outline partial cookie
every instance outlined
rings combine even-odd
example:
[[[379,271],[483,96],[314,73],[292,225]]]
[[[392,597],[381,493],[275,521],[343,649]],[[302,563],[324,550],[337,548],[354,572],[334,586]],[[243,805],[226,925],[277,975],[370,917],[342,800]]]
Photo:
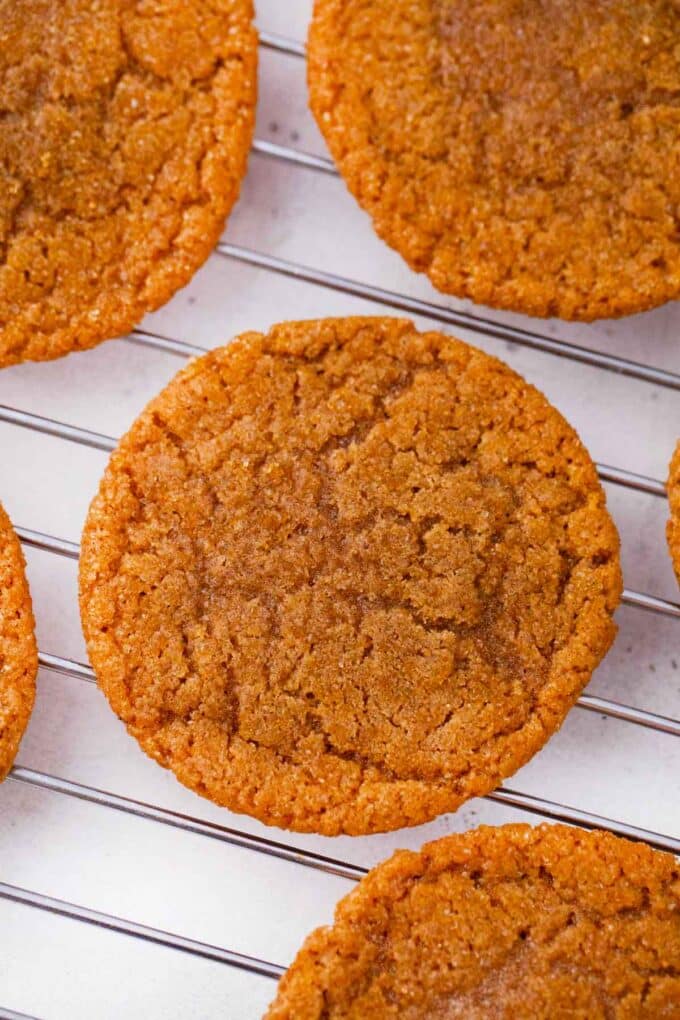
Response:
[[[554,1020],[559,1017],[586,1020],[671,1020],[680,1016],[680,873],[674,856],[603,833],[556,826],[512,826],[485,828],[430,843],[419,853],[402,851],[374,869],[338,906],[333,926],[319,929],[309,937],[280,984],[278,996],[266,1015],[269,1020],[390,1020]]]
[[[212,251],[238,193],[252,137],[256,94],[257,41],[251,1],[163,0],[148,5],[122,0],[56,2],[52,0],[0,0],[0,365],[54,358],[130,331],[146,313],[163,304],[188,281]]]
[[[81,612],[92,666],[113,707],[143,748],[187,785],[214,801],[278,826],[327,834],[373,832],[420,823],[494,788],[534,754],[561,723],[613,639],[621,584],[618,540],[594,466],[574,431],[540,394],[505,365],[461,342],[437,333],[418,334],[410,322],[388,319],[341,319],[280,325],[268,335],[249,334],[191,364],[150,404],[115,451],[86,521],[81,556]]]
[[[316,0],[308,47],[311,107],[348,187],[372,217],[378,234],[441,291],[489,305],[535,315],[587,320],[642,311],[680,296],[680,247],[677,212],[680,202],[677,144],[680,133],[680,4],[663,0],[549,0],[530,4],[509,0]]]
[[[680,584],[680,441],[676,447],[669,466],[669,475],[667,485],[670,515],[667,525],[667,540],[676,575]]]
[[[0,781],[4,779],[12,766],[33,707],[38,661],[31,600],[24,569],[25,565],[20,545],[7,516],[0,505]]]

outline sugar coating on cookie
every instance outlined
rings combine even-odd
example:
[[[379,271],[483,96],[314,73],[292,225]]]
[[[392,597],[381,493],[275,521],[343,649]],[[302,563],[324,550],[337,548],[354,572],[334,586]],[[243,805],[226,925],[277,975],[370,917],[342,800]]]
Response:
[[[369,0],[316,0],[309,40],[309,79],[312,110],[349,189],[372,217],[378,234],[440,290],[484,304],[539,316],[586,320],[639,312],[680,296],[680,265],[678,141],[680,134],[680,4],[665,0]]]
[[[38,664],[31,599],[25,575],[25,564],[20,545],[5,511],[0,505],[0,781],[5,778],[13,763],[33,706]]]
[[[617,536],[591,459],[573,430],[543,396],[498,360],[438,332],[419,334],[410,322],[392,319],[341,319],[278,325],[266,336],[250,333],[190,364],[147,408],[115,451],[86,521],[81,556],[81,612],[92,666],[116,713],[146,751],[198,792],[233,809],[283,827],[329,834],[374,832],[423,822],[493,788],[533,755],[559,726],[612,641],[621,584]]]
[[[239,190],[252,137],[256,91],[257,42],[251,1],[163,0],[148,5],[127,0],[102,0],[94,5],[84,0],[0,0],[0,364],[53,358],[127,332],[187,282],[212,251]]]
[[[552,1020],[556,1018],[666,1020],[680,1016],[680,872],[674,856],[600,832],[589,832],[565,827],[509,825],[495,829],[486,827],[426,844],[420,853],[401,851],[374,869],[337,907],[334,924],[312,933],[281,982],[277,998],[265,1016],[270,1020],[357,1020],[367,1017],[401,1020]]]
[[[676,575],[680,584],[680,441],[676,447],[669,466],[669,472],[667,487],[670,515],[667,525],[667,537],[668,545]]]

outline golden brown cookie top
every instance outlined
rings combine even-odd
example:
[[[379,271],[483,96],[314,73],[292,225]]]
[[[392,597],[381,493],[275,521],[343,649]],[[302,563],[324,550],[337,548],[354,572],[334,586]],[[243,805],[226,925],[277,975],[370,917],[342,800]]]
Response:
[[[0,781],[5,778],[11,767],[30,716],[35,696],[35,681],[38,665],[31,600],[24,570],[25,564],[20,545],[6,514],[0,505]]]
[[[146,313],[168,300],[189,279],[210,253],[238,194],[252,135],[256,86],[256,38],[251,1],[163,0],[149,5],[127,0],[0,0],[0,364],[53,358],[129,331]]]
[[[316,0],[309,42],[309,79],[313,112],[350,190],[373,218],[377,232],[441,290],[485,304],[538,315],[587,320],[638,312],[680,295],[680,175],[677,168],[680,131],[680,3],[676,0]]]
[[[670,515],[667,525],[667,540],[676,575],[680,584],[680,442],[678,442],[669,466],[669,475],[667,485]]]
[[[191,364],[151,403],[115,451],[85,525],[81,563],[81,610],[91,661],[113,707],[147,752],[175,771],[181,781],[216,801],[279,826],[330,834],[378,831],[422,822],[494,787],[533,755],[560,724],[612,640],[621,583],[616,535],[593,464],[574,431],[540,394],[505,365],[457,340],[437,333],[418,334],[410,322],[389,319],[343,319],[280,325],[265,336],[251,333]]]
[[[267,1014],[268,1020],[390,1020],[490,1020],[554,1020],[559,1017],[583,1020],[670,1020],[680,1015],[680,874],[674,857],[603,833],[553,826],[484,828],[429,843],[418,853],[401,851],[375,869],[337,906],[334,925],[312,933],[281,982],[278,996]]]

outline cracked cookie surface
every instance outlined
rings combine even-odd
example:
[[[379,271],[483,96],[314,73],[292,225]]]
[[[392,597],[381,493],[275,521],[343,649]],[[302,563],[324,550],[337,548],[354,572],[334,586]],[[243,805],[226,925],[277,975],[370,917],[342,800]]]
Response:
[[[535,828],[511,825],[495,829],[487,827],[427,844],[420,853],[402,851],[374,869],[337,907],[334,925],[312,933],[280,984],[278,996],[266,1015],[269,1020],[357,1020],[364,1018],[411,1020],[553,1020],[558,1017],[586,1020],[668,1020],[680,1016],[680,873],[674,856],[603,833],[549,825]]]
[[[25,575],[25,564],[19,541],[4,510],[0,505],[0,782],[4,779],[12,766],[33,707],[38,664],[31,599]]]
[[[340,319],[280,325],[266,335],[247,334],[190,365],[150,404],[115,451],[87,519],[81,555],[81,612],[92,665],[114,709],[145,750],[196,791],[233,809],[283,827],[331,834],[373,832],[419,823],[489,790],[530,758],[562,721],[614,637],[613,613],[621,591],[617,536],[593,464],[574,431],[540,394],[501,362],[439,333],[418,334],[410,322],[392,319]]]
[[[257,44],[251,0],[191,0],[163,0],[155,4],[134,0],[0,0],[0,366],[20,361],[51,359],[127,332],[187,282],[212,251],[238,193],[252,137],[256,91]]]
[[[680,296],[680,172],[680,2],[669,0],[316,0],[308,47],[311,106],[333,156],[351,192],[372,217],[378,234],[442,291],[485,304],[535,315],[585,320],[630,314]]]

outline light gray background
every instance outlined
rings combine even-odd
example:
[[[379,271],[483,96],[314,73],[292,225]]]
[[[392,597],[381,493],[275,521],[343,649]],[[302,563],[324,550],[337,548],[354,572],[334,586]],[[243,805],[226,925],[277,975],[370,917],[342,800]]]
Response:
[[[331,919],[334,904],[352,883],[10,781],[0,789],[0,880],[286,965],[310,929]],[[47,1018],[257,1018],[275,992],[272,981],[0,900],[0,1005]],[[372,838],[328,840],[284,834],[218,809],[181,788],[171,776],[145,758],[91,684],[41,670],[36,710],[20,754],[20,764],[369,866],[395,849],[477,824],[518,819],[519,813],[480,801],[422,828]],[[338,179],[253,155],[243,195],[226,231],[230,242],[446,304],[381,243]],[[680,741],[575,709],[560,733],[511,783],[512,787],[680,837]],[[540,387],[576,426],[597,460],[662,478],[679,430],[680,393],[472,335],[467,338],[500,356]],[[0,403],[117,436],[182,364],[176,357],[117,341],[50,364],[21,366],[0,373]],[[250,268],[214,255],[188,288],[148,321],[148,328],[207,347],[218,345],[244,329],[263,329],[282,319],[385,311],[376,305]],[[76,541],[107,456],[5,424],[0,425],[1,497],[16,523]],[[591,683],[591,692],[674,716],[680,715],[679,622],[628,608],[619,611],[617,644]],[[676,600],[678,595],[664,540],[666,501],[608,486],[609,502],[621,531],[626,586]],[[680,308],[676,305],[625,321],[581,327],[495,316],[582,344],[680,372]],[[303,61],[261,49],[261,98],[257,137],[324,155],[325,149],[306,107]],[[41,649],[84,660],[76,602],[76,565],[57,556],[27,549]],[[312,0],[259,0],[259,27],[304,40]]]

